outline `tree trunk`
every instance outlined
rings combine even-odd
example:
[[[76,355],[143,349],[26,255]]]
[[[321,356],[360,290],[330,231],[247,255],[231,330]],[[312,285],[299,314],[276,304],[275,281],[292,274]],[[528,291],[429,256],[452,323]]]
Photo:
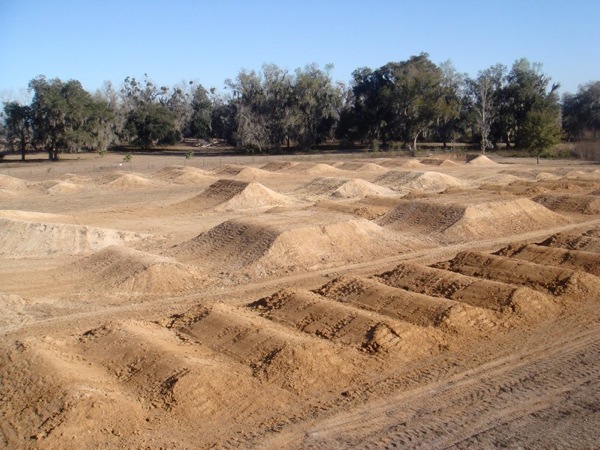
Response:
[[[415,136],[413,142],[413,147],[411,152],[411,156],[416,157],[417,145],[418,136],[421,134],[422,130],[419,130]]]

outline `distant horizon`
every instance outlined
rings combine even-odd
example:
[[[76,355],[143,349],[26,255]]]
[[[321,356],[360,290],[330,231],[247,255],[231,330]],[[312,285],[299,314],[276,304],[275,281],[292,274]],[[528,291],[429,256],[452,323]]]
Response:
[[[0,54],[5,67],[0,73],[0,101],[27,96],[27,84],[41,74],[49,79],[78,80],[87,91],[94,93],[108,80],[118,89],[127,76],[142,79],[146,73],[157,84],[171,87],[180,82],[193,80],[223,93],[226,78],[234,79],[242,69],[261,71],[262,65],[272,63],[291,71],[315,62],[323,69],[328,62],[334,65],[332,80],[349,83],[353,70],[362,67],[378,68],[389,62],[402,61],[425,51],[436,65],[450,59],[458,72],[474,77],[479,71],[499,63],[509,67],[521,57],[542,65],[542,72],[561,85],[560,94],[576,92],[579,86],[600,79],[600,29],[594,21],[600,14],[600,2],[576,0],[567,4],[555,0],[523,2],[510,0],[485,4],[469,0],[452,5],[440,0],[429,0],[418,3],[383,1],[367,6],[354,0],[317,2],[312,0],[297,4],[264,0],[253,4],[232,0],[216,4],[205,1],[176,0],[168,2],[156,0],[134,0],[123,4],[114,0],[77,2],[73,0],[38,2],[31,0],[4,0],[0,5]]]

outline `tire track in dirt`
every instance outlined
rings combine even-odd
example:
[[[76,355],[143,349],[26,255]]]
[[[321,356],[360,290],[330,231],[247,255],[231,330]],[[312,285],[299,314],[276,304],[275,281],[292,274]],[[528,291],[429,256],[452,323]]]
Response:
[[[532,352],[524,351],[415,390],[392,396],[380,401],[368,403],[352,412],[339,414],[303,430],[292,430],[256,446],[262,448],[402,448],[452,448],[482,433],[501,434],[506,423],[528,417],[538,429],[550,434],[544,423],[533,416],[551,410],[568,395],[597,382],[600,377],[600,324],[597,323],[567,342],[562,341]]]

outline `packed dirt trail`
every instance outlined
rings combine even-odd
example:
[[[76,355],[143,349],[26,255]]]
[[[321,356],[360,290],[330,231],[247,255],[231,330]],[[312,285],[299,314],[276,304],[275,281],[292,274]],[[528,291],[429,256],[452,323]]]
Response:
[[[420,158],[391,157],[367,158],[358,154],[184,158],[176,155],[136,155],[128,164],[118,155],[82,154],[57,163],[4,161],[0,168],[0,446],[7,448],[514,448],[595,448],[600,440],[600,168],[584,161],[542,161],[481,156],[468,162],[441,154]]]

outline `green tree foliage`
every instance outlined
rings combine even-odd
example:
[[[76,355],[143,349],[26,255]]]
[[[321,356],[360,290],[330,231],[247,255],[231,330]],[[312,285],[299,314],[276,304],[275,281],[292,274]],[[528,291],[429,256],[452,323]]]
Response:
[[[32,139],[32,111],[30,106],[26,105],[21,105],[16,101],[4,103],[5,124],[6,128],[7,144],[10,149],[20,151],[23,162],[26,156],[26,150],[30,147]]]
[[[157,103],[149,103],[138,106],[128,113],[125,128],[130,140],[144,149],[148,149],[155,145],[169,145],[177,143],[180,140],[181,136],[176,126],[176,115],[165,106]]]
[[[504,86],[501,92],[500,116],[496,123],[496,139],[505,142],[509,146],[512,142],[518,148],[523,148],[522,141],[525,136],[523,129],[528,116],[531,111],[543,111],[547,110],[555,112],[558,118],[559,108],[558,97],[556,93],[559,84],[550,85],[550,78],[541,72],[542,65],[538,63],[531,63],[523,57],[515,62],[506,77]]]
[[[205,88],[201,85],[198,85],[194,90],[192,94],[191,105],[191,113],[187,125],[187,133],[190,137],[199,138],[208,138],[211,132],[212,116],[212,103]]]
[[[569,138],[576,140],[588,137],[595,138],[600,131],[600,81],[596,81],[579,86],[577,93],[573,94],[568,93],[563,96],[563,120],[562,125]]]
[[[358,127],[357,134],[367,138],[371,141],[380,140],[386,143],[392,140],[401,140],[411,144],[414,152],[416,150],[418,138],[439,123],[445,123],[459,116],[459,99],[455,81],[445,77],[444,72],[435,64],[429,60],[428,54],[422,53],[405,61],[394,63],[389,63],[374,71],[367,68],[358,69],[353,74],[353,89],[355,101],[353,108]]]
[[[311,64],[302,69],[297,69],[293,91],[295,118],[293,129],[293,136],[302,149],[308,149],[322,142],[331,136],[335,124],[338,119],[338,108],[341,101],[340,92],[334,85],[329,73],[333,66],[327,66],[323,72],[316,64]]]
[[[521,148],[534,152],[537,158],[537,162],[539,165],[539,159],[542,154],[560,143],[561,131],[558,119],[556,112],[551,109],[536,109],[529,111],[520,129],[520,142]]]
[[[112,119],[112,112],[108,104],[96,100],[75,80],[64,82],[59,79],[48,80],[44,77],[38,77],[30,82],[29,86],[34,94],[31,106],[34,143],[47,149],[50,160],[58,160],[60,151],[75,151],[83,148],[90,149],[97,149],[101,143],[100,137],[104,128],[109,127]]]

